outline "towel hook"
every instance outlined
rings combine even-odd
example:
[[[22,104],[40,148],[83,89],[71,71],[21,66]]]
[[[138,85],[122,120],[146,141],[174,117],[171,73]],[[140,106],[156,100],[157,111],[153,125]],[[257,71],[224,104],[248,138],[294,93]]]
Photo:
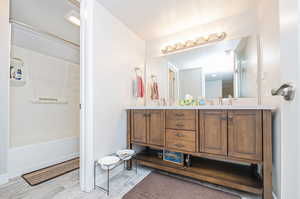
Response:
[[[151,75],[151,79],[155,82],[157,80],[157,76],[155,75]]]
[[[136,76],[138,76],[138,72],[141,71],[141,68],[137,67],[133,70],[135,70]]]

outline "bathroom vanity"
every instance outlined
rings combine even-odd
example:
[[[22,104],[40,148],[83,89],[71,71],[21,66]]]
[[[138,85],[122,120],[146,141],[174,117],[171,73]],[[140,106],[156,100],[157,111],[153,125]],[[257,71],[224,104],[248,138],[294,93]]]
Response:
[[[272,199],[272,107],[256,106],[199,106],[197,107],[132,107],[127,110],[128,124],[127,122],[128,134],[128,147],[132,149],[135,145],[147,148],[137,155],[138,163],[145,166],[185,176],[239,190],[261,195],[266,199]],[[165,161],[154,152],[154,150],[162,151],[167,150],[184,153],[186,157],[190,157],[191,166],[186,166],[178,165]]]

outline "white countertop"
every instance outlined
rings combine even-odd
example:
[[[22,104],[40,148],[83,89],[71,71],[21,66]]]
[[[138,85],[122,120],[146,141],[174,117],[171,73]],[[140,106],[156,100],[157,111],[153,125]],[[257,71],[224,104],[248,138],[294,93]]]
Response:
[[[216,110],[214,109],[223,110],[274,110],[277,108],[273,106],[259,105],[230,105],[232,106],[226,105],[203,105],[201,106],[135,106],[127,107],[127,109],[164,109],[162,110],[169,109],[177,109],[196,110],[205,109]]]

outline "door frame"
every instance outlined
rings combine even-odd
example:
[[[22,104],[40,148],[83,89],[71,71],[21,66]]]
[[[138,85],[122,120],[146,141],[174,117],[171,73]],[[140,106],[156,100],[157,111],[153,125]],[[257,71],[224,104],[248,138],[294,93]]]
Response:
[[[80,33],[80,47],[81,45],[80,54],[80,108],[80,160],[80,186],[82,191],[89,192],[94,189],[94,140],[93,138],[94,126],[93,87],[93,79],[94,53],[93,47],[94,29],[94,6],[95,0],[81,0],[80,13],[81,22]]]
[[[170,91],[169,78],[170,78],[169,73],[169,71],[175,72],[174,73],[176,77],[176,82],[175,80],[176,88],[175,99],[174,101],[178,101],[179,99],[179,72],[178,68],[174,65],[168,62],[167,67],[168,71],[167,72],[167,81],[168,79],[167,88],[167,92],[168,96],[167,99],[170,100],[170,94],[169,96]]]
[[[8,161],[9,139],[9,97],[9,76],[10,54],[10,48],[11,28],[9,22],[9,0],[5,0],[0,2],[0,27],[1,25],[0,40],[1,45],[0,48],[0,88],[1,92],[0,97],[0,108],[1,112],[0,121],[0,138],[1,136],[0,143],[0,184],[4,184],[8,182]]]
[[[300,184],[300,170],[299,172],[300,164],[300,149],[299,144],[300,138],[299,134],[300,126],[299,120],[300,112],[300,100],[297,92],[294,100],[289,102],[282,100],[280,108],[281,108],[281,180],[280,187],[281,185],[280,199],[300,198],[300,192],[299,188]],[[298,0],[279,0],[280,37],[280,65],[281,83],[292,82],[295,84],[296,88],[299,88],[300,84],[299,80],[300,74],[299,60],[300,54],[299,45],[300,47],[300,11],[300,4]]]

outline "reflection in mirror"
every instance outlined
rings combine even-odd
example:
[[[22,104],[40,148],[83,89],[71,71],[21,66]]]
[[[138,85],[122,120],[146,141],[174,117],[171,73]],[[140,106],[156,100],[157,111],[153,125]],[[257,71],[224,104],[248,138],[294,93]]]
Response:
[[[205,97],[208,99],[221,98],[219,97],[226,98],[229,96],[234,96],[234,93],[233,72],[222,72],[224,73],[219,73],[205,74]]]
[[[190,69],[183,69],[179,70],[179,87],[180,99],[184,99],[186,95],[189,95],[199,97],[205,96],[205,87],[204,89],[205,84],[205,80],[203,68],[192,68]]]
[[[186,95],[193,96],[194,99],[207,98],[205,99],[226,98],[230,97],[239,98],[257,98],[257,74],[258,70],[257,57],[257,38],[253,36],[237,39],[224,41],[196,48],[183,51],[160,57],[162,65],[153,65],[149,64],[151,71],[155,70],[150,67],[156,68],[161,67],[166,68],[166,70],[161,70],[165,75],[159,75],[167,80],[162,80],[160,81],[169,84],[166,85],[168,93],[166,97],[170,102],[178,102],[178,100],[184,99]],[[158,60],[160,58],[154,58]]]

